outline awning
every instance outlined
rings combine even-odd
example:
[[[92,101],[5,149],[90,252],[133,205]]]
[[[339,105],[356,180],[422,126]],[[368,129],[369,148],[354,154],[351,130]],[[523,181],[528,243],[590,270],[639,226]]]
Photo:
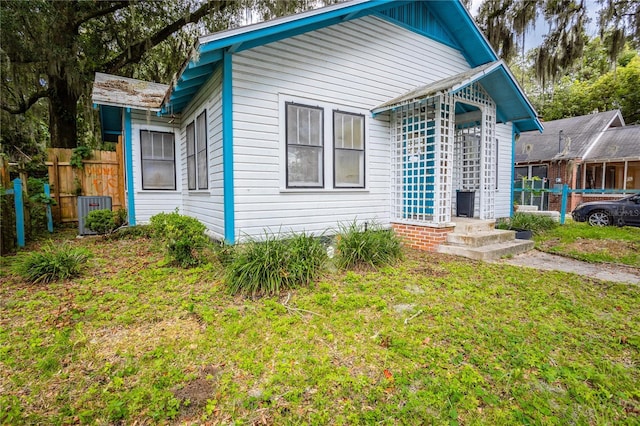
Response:
[[[535,130],[542,132],[543,126],[537,117],[537,113],[502,60],[482,65],[461,73],[427,85],[418,87],[402,95],[388,101],[376,107],[371,110],[374,116],[406,105],[444,93],[455,93],[460,90],[475,82],[479,82],[495,102],[498,122],[512,122],[519,132]]]

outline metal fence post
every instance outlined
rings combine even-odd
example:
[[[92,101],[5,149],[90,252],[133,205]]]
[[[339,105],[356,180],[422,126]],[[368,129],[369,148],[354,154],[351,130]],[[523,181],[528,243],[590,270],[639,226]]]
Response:
[[[49,232],[53,234],[53,224],[52,213],[51,204],[47,202],[46,206],[47,226]],[[46,182],[44,185],[44,193],[48,198],[50,202],[51,200],[50,185]]]
[[[15,208],[16,226],[16,230],[17,242],[19,247],[24,247],[25,245],[24,213],[24,208],[22,186],[22,182],[20,178],[16,178],[13,182],[14,190],[14,202]]]
[[[565,219],[567,203],[568,193],[568,185],[564,184],[562,188],[561,210],[560,219],[560,224],[564,225],[565,223]]]

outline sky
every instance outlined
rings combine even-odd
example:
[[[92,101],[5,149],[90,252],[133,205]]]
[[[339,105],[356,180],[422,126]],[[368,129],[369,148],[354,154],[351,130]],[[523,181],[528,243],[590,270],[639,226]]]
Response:
[[[548,32],[549,27],[542,16],[539,16],[534,29],[529,30],[525,37],[525,50],[527,51],[540,45],[543,40],[543,36]],[[587,24],[587,34],[592,37],[597,34],[597,14],[599,7],[595,0],[587,0],[586,3],[589,17],[591,18],[591,22]],[[474,17],[477,15],[480,6],[483,0],[472,0],[471,12]]]

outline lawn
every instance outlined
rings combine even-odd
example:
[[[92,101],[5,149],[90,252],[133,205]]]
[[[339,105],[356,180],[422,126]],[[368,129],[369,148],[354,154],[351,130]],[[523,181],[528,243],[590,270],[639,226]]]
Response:
[[[536,237],[536,249],[594,263],[615,263],[624,264],[640,268],[640,227],[594,227],[587,224],[570,221],[565,225],[549,230]]]
[[[228,295],[221,281],[221,267],[210,265],[185,270],[167,265],[156,243],[146,239],[106,241],[99,238],[71,239],[71,246],[84,245],[95,254],[81,278],[39,285],[28,284],[8,272],[12,258],[2,258],[0,277],[1,328],[0,339],[0,424],[136,423],[297,424],[638,424],[640,417],[640,287],[596,281],[566,273],[524,271],[508,265],[488,264],[436,254],[407,251],[403,262],[374,271],[331,271],[313,286],[270,298],[254,300]]]

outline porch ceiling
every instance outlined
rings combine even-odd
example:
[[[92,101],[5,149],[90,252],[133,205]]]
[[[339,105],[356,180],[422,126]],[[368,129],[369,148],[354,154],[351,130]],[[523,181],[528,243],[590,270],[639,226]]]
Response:
[[[450,92],[454,93],[475,82],[480,82],[496,104],[498,122],[513,122],[519,132],[535,130],[542,131],[543,127],[537,117],[537,113],[526,97],[503,61],[497,61],[482,65],[464,72],[424,86],[419,87],[386,102],[373,109],[372,113],[376,115],[396,108],[400,106],[413,103],[443,93]]]

